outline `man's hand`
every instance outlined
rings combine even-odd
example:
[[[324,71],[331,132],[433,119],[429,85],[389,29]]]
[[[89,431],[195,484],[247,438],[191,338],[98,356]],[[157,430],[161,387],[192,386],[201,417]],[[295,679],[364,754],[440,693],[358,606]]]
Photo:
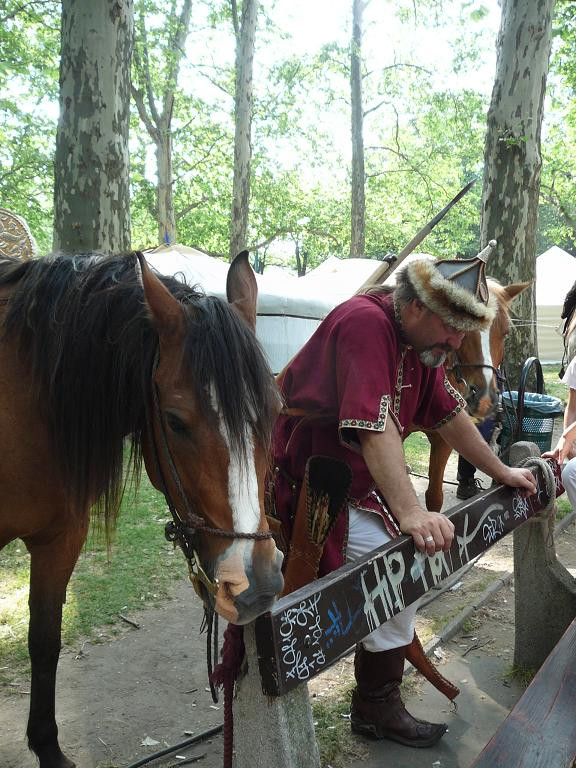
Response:
[[[404,512],[400,521],[400,527],[402,532],[412,536],[416,549],[431,556],[440,551],[446,551],[450,548],[454,535],[454,525],[450,520],[440,513],[426,511],[419,507],[413,507],[409,510]]]
[[[523,468],[505,467],[505,469],[497,478],[499,482],[508,486],[521,489],[521,495],[525,497],[536,493],[537,488],[533,473],[528,469]]]
[[[542,458],[554,458],[561,466],[565,460],[569,460],[576,455],[574,444],[574,442],[567,442],[565,436],[560,436],[555,448],[542,454]]]

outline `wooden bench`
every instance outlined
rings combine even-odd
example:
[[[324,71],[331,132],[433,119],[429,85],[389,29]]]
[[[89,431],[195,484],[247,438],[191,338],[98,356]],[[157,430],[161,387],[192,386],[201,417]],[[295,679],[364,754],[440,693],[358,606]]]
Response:
[[[576,765],[576,618],[574,620],[539,670],[529,686],[500,727],[470,768],[571,768]]]

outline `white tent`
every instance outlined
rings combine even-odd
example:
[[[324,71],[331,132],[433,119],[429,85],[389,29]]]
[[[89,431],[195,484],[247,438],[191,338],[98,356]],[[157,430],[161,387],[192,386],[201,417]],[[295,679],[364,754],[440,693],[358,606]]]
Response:
[[[318,267],[299,279],[282,269],[270,269],[264,275],[257,274],[258,290],[257,335],[267,355],[272,370],[277,374],[305,343],[325,316],[339,303],[352,296],[378,267],[378,262],[370,259],[329,257]],[[176,244],[169,246],[161,246],[145,253],[149,263],[161,273],[173,275],[181,273],[189,284],[199,284],[206,293],[224,298],[228,263],[188,247]],[[423,256],[423,254],[411,254],[406,261]]]
[[[346,264],[346,277],[328,274],[330,264],[322,264],[325,274],[318,276],[315,269],[303,278],[298,278],[283,270],[275,269],[257,277],[258,286],[257,335],[267,355],[272,369],[275,373],[279,372],[310,337],[320,322],[336,304],[352,295],[366,277],[374,271],[376,265],[369,260],[357,259],[351,261],[362,263],[353,268],[343,260],[333,258],[328,260],[335,267]],[[192,248],[176,244],[171,246],[163,246],[145,253],[149,263],[161,273],[173,275],[181,273],[190,284],[199,284],[207,294],[225,297],[226,274],[229,266],[227,262],[209,256]]]
[[[563,340],[561,335],[560,328],[562,322],[560,317],[565,296],[576,280],[576,258],[557,246],[553,246],[536,258],[536,293],[538,353],[542,363],[556,363],[562,360],[563,353]]]
[[[305,343],[318,325],[334,306],[350,297],[375,270],[379,263],[369,259],[343,259],[331,257],[303,277],[298,278],[279,268],[269,270],[263,275],[257,275],[259,292],[257,326],[257,335],[267,354],[273,371],[278,372]],[[557,362],[562,359],[563,343],[559,331],[561,310],[566,294],[576,280],[576,259],[556,245],[538,257],[536,264],[536,278],[537,330],[539,355],[542,362]],[[154,267],[164,274],[182,273],[188,282],[201,285],[207,293],[224,297],[228,264],[194,249],[177,244],[170,246],[162,246],[145,254]],[[407,261],[424,256],[424,254],[410,254]],[[387,282],[395,282],[393,274]]]

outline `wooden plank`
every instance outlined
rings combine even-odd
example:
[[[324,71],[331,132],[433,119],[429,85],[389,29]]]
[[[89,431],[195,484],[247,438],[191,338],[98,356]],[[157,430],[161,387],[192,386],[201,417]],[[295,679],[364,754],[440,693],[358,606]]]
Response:
[[[404,535],[358,560],[280,599],[272,610],[256,620],[256,637],[259,663],[264,694],[280,695],[309,680],[333,664],[369,633],[417,599],[452,573],[458,570],[528,519],[538,514],[548,502],[542,472],[537,470],[538,493],[531,497],[523,499],[518,491],[505,486],[498,486],[452,508],[445,514],[455,524],[455,536],[450,550],[430,557],[415,550],[412,538]],[[557,494],[562,491],[559,466],[551,460],[557,483]]]
[[[571,768],[576,757],[576,618],[544,663],[529,686],[498,730],[470,768]]]

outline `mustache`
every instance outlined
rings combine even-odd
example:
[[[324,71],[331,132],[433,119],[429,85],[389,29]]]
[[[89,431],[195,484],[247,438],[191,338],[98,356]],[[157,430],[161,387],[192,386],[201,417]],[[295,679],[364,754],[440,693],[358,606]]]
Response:
[[[432,344],[434,345],[427,346],[422,349],[422,351],[442,350],[446,352],[454,352],[455,348],[448,344]]]

